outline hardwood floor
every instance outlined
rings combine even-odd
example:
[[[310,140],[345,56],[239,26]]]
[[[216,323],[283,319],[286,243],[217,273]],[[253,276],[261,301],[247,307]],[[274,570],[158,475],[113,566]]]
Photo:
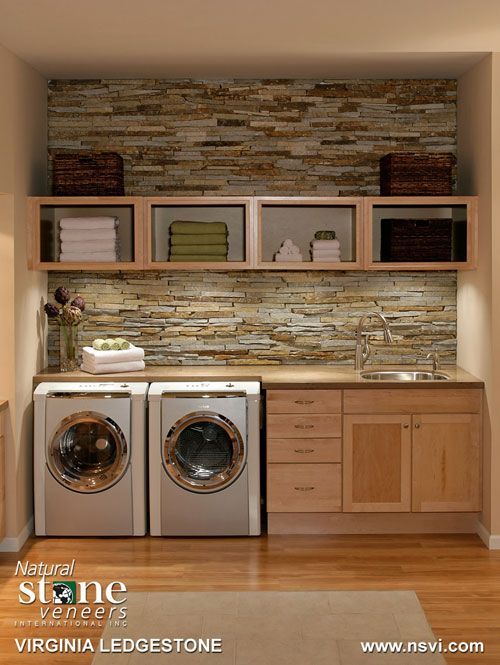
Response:
[[[184,539],[140,538],[114,539],[31,539],[20,554],[0,554],[0,664],[23,663],[91,664],[92,655],[18,655],[13,638],[30,637],[98,637],[103,628],[21,628],[13,626],[15,620],[34,618],[36,610],[19,604],[17,598],[19,579],[13,576],[17,561],[61,563],[76,559],[75,580],[97,580],[104,584],[116,579],[125,582],[129,591],[190,590],[257,590],[398,589],[415,590],[437,637],[447,641],[484,640],[486,653],[482,655],[447,655],[447,663],[500,664],[500,552],[489,552],[475,535],[338,536],[264,536],[260,538]]]

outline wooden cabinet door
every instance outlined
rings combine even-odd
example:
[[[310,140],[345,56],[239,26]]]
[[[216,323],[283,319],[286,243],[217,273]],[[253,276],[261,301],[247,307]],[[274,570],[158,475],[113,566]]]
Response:
[[[409,512],[411,508],[410,494],[411,486],[411,415],[349,415],[344,417],[343,489],[343,512]]]
[[[413,416],[412,479],[412,511],[417,512],[475,512],[481,510],[481,422],[479,414],[428,414]]]

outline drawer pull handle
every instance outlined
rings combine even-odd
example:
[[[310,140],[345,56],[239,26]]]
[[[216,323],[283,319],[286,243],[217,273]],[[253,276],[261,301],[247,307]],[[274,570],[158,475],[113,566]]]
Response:
[[[294,452],[297,453],[305,454],[309,453],[313,453],[314,451],[314,449],[295,449]]]
[[[314,425],[312,424],[297,424],[293,426],[298,429],[310,429],[314,428]]]
[[[315,489],[315,487],[313,486],[302,486],[297,487],[294,487],[295,490],[300,491],[310,491]]]
[[[314,402],[314,400],[295,400],[295,404],[306,405],[315,403]]]
[[[404,423],[403,428],[407,429],[409,428],[409,424],[405,424]]]

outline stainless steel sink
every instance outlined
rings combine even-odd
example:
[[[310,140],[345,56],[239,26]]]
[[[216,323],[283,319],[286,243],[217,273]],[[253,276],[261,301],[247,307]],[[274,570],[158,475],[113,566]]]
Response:
[[[360,375],[364,380],[385,381],[424,381],[449,380],[450,377],[444,373],[432,371],[416,371],[394,370],[383,370],[379,371],[363,371]]]

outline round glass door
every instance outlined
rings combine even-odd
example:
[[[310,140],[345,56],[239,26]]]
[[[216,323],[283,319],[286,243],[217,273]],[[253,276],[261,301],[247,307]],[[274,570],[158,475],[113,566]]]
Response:
[[[78,492],[98,492],[110,487],[120,479],[126,470],[128,455],[127,443],[123,432],[113,420],[98,413],[89,411],[74,414],[62,420],[50,444],[48,452],[48,466],[54,478],[63,485]]]
[[[185,415],[173,425],[168,433],[163,446],[163,461],[167,472],[178,485],[196,492],[218,491],[232,483],[239,475],[244,465],[245,457],[245,449],[242,438],[237,428],[230,420],[219,414],[197,413]]]

